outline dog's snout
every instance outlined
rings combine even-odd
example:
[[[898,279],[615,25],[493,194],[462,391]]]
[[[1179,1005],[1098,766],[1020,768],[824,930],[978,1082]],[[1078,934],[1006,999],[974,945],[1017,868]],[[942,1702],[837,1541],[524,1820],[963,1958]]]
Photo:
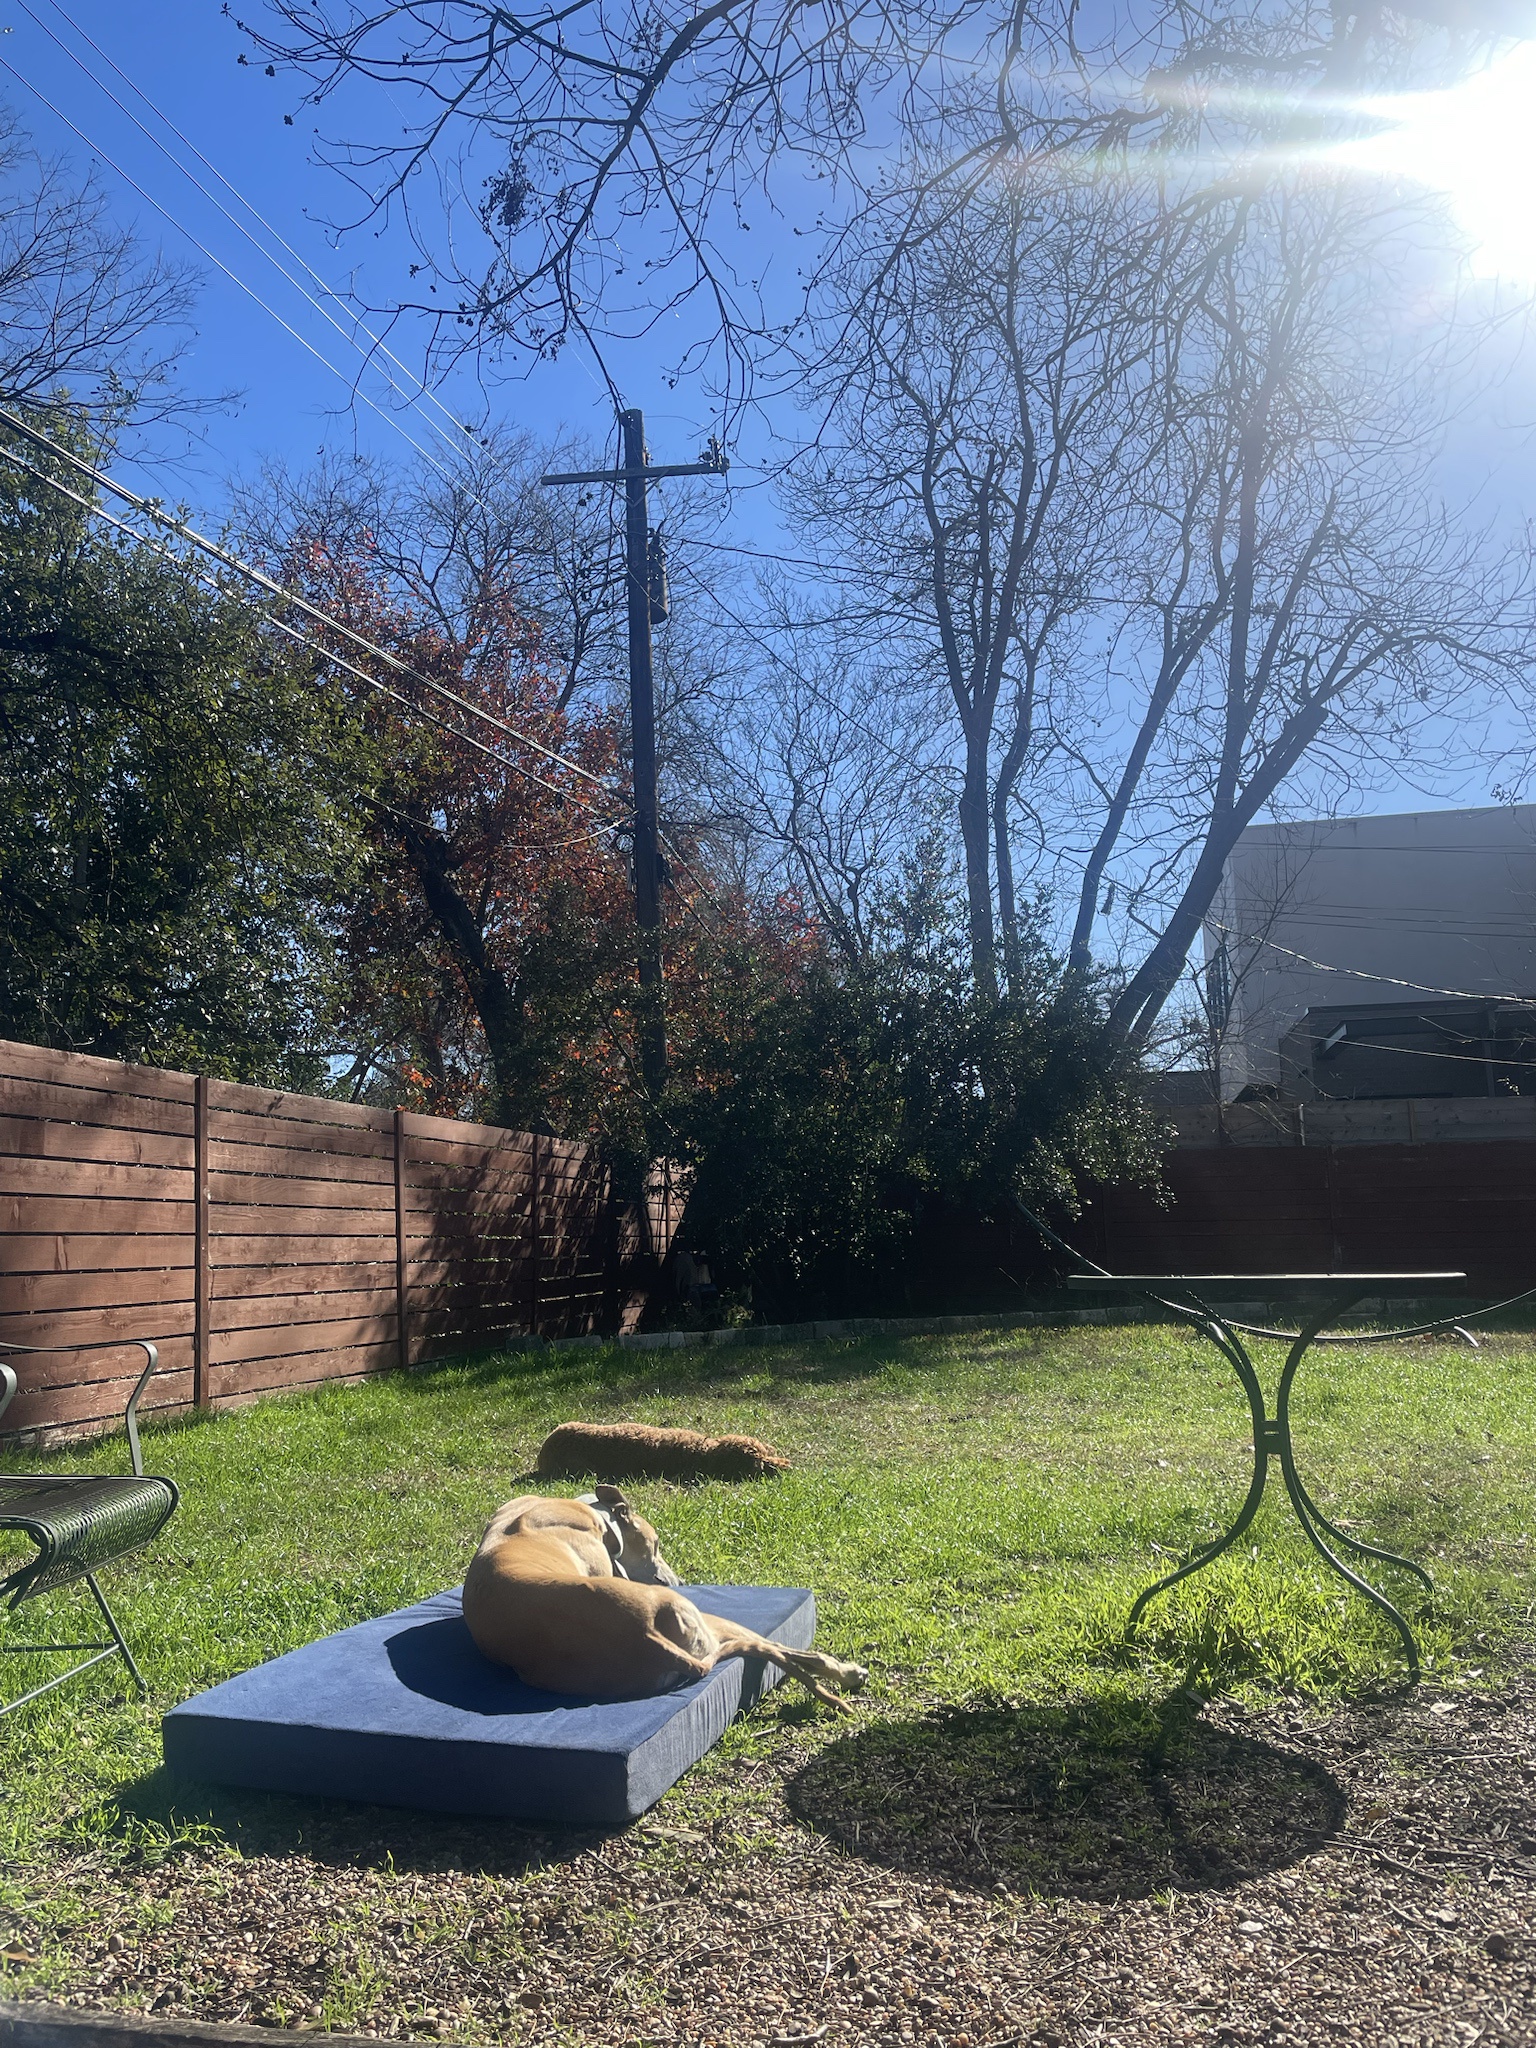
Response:
[[[683,1583],[681,1579],[658,1553],[655,1562],[656,1577],[658,1582],[672,1588],[678,1587]]]

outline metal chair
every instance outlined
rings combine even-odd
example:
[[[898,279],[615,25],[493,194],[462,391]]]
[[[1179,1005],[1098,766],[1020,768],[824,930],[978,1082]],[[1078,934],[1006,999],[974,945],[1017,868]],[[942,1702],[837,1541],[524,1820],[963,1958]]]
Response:
[[[146,1340],[132,1340],[148,1360],[126,1403],[125,1423],[134,1475],[0,1474],[0,1529],[23,1532],[37,1545],[37,1554],[0,1581],[0,1595],[12,1612],[29,1600],[84,1579],[110,1633],[110,1641],[23,1643],[0,1643],[0,1652],[11,1654],[62,1654],[88,1650],[94,1653],[52,1679],[0,1707],[1,1717],[115,1655],[121,1655],[142,1696],[148,1690],[95,1575],[97,1569],[133,1554],[152,1540],[176,1510],[180,1494],[172,1479],[145,1475],[137,1422],[138,1401],[158,1364],[158,1347]],[[12,1353],[75,1352],[104,1349],[112,1340],[80,1345],[24,1346],[0,1340],[0,1351]],[[10,1366],[0,1361],[0,1419],[17,1392],[17,1376]]]

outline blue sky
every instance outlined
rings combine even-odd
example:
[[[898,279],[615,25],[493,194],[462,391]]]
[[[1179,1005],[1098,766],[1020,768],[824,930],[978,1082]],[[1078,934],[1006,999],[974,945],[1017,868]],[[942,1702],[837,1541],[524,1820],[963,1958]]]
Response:
[[[311,162],[315,121],[291,75],[268,79],[233,20],[212,0],[63,0],[67,17],[44,0],[0,0],[0,53],[52,106],[0,71],[0,84],[43,149],[95,161],[116,208],[148,241],[192,260],[204,275],[183,382],[197,396],[236,393],[230,407],[203,420],[191,459],[139,473],[140,484],[218,517],[228,477],[272,456],[302,467],[323,447],[405,458],[434,441],[430,417],[402,406],[383,381],[226,216],[243,220],[258,244],[274,245],[240,203],[242,197],[332,286],[384,304],[405,288],[409,251],[401,235],[367,227],[337,242],[327,228],[348,205],[341,182]],[[1535,397],[1518,338],[1509,336],[1508,375],[1463,428],[1452,493],[1478,497],[1480,517],[1528,516]],[[441,393],[456,415],[476,421],[489,414],[545,436],[567,427],[606,441],[613,432],[611,400],[590,365],[575,352],[484,387],[465,374]],[[656,458],[690,460],[712,423],[708,392],[666,383],[674,330],[636,342],[611,359],[628,402],[643,405]],[[766,493],[752,488],[755,428],[748,422],[724,511],[723,541],[804,551],[778,527]],[[1431,798],[1407,782],[1370,791],[1361,808],[1389,810],[1488,800],[1476,774],[1460,787]],[[322,109],[327,128],[379,133],[383,88],[367,87],[368,105]],[[393,373],[406,390],[421,359],[422,336],[402,328],[390,338],[406,369]],[[189,166],[212,200],[142,133],[135,117]],[[121,106],[65,54],[72,46]],[[108,64],[116,64],[153,105],[140,101]],[[158,123],[154,108],[183,132],[185,145]],[[762,218],[756,247],[774,240],[772,223]],[[780,231],[780,261],[792,263],[788,235]],[[235,189],[224,190],[193,148]],[[77,37],[70,21],[99,47],[100,55]],[[361,370],[361,402],[351,391]]]
[[[432,414],[403,407],[385,383],[221,211],[244,223],[259,244],[275,248],[260,226],[109,68],[114,63],[322,278],[340,291],[353,283],[374,302],[386,302],[403,282],[407,254],[400,237],[366,229],[337,244],[326,226],[345,208],[347,195],[335,176],[310,164],[315,112],[298,108],[296,82],[236,61],[251,45],[214,0],[64,0],[65,15],[45,0],[27,0],[36,23],[12,0],[0,0],[0,55],[36,92],[0,71],[0,87],[41,147],[83,164],[93,156],[120,217],[135,222],[145,240],[191,260],[204,276],[183,383],[198,396],[237,393],[232,406],[205,419],[191,460],[140,480],[216,512],[226,476],[272,455],[302,465],[324,446],[410,458],[410,441],[433,445]],[[563,425],[604,439],[612,433],[612,403],[589,365],[572,355],[486,387],[465,374],[441,393],[456,415],[478,421],[487,412],[543,434]],[[707,398],[667,389],[659,342],[636,344],[619,362],[626,401],[644,406],[657,458],[691,460],[710,424]],[[133,116],[181,158],[218,203],[212,203],[141,131]],[[406,367],[420,367],[420,336],[400,329],[391,344]],[[120,103],[116,105],[58,45],[72,47]],[[100,48],[100,56],[70,31],[70,21]],[[396,369],[396,384],[412,392],[411,376]],[[360,401],[350,384],[362,371]]]

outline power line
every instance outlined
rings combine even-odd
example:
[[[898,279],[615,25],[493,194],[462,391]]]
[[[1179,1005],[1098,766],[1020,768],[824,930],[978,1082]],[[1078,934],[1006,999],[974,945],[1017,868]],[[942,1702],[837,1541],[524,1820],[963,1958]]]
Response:
[[[779,653],[763,635],[735,612],[711,588],[694,578],[704,595],[734,625],[756,643],[769,658],[893,758],[919,774],[949,784],[953,772],[935,764],[925,763],[897,748],[884,736],[852,714],[834,698],[804,675],[798,666]]]
[[[1324,963],[1266,937],[1254,938],[1212,919],[1211,924],[1236,944],[1255,947],[1257,952],[1267,948],[1284,954],[1318,970],[1414,991],[1468,1000],[1502,1002],[1529,1006],[1536,1002],[1536,997],[1445,988],[1360,969],[1343,968],[1331,963]]]
[[[0,57],[0,68],[8,72],[137,194],[304,349],[405,440],[424,462],[446,477],[450,475],[390,411],[381,406],[338,367],[170,211],[8,60]],[[333,319],[330,323],[344,333]]]
[[[240,600],[258,616],[288,638],[408,712],[477,751],[501,767],[529,779],[559,798],[593,814],[591,802],[554,784],[524,764],[513,761],[355,665],[246,596]],[[12,450],[3,458],[139,545],[146,547],[179,566],[181,559],[167,547],[86,498]],[[558,844],[575,844],[609,830],[626,821],[611,813],[595,831]],[[226,587],[208,570],[194,569],[193,574],[222,595]]]
[[[112,72],[235,199],[324,294],[335,299],[340,296],[245,195],[216,165],[211,161],[143,88],[137,84],[56,0],[46,3]],[[149,139],[289,282],[293,284],[356,347],[355,335],[348,334],[261,245],[143,125],[34,12],[26,0],[16,0],[22,10]],[[411,398],[389,379],[392,388],[415,407],[422,399],[436,408],[456,431],[472,439],[472,431],[388,346],[360,315],[351,315],[354,326],[363,330],[373,348],[415,385],[420,398]]]
[[[1536,1061],[1508,1058],[1493,1050],[1484,1055],[1461,1054],[1385,1044],[1367,1040],[1350,1038],[1346,1041],[1349,1046],[1378,1051],[1397,1056],[1420,1057],[1433,1060],[1475,1064],[1485,1069],[1490,1066],[1501,1068],[1509,1067],[1536,1070]],[[1334,1100],[1352,1098],[1324,1098]]]
[[[95,487],[106,489],[142,515],[165,527],[286,605],[293,605],[321,627],[342,636],[356,648],[535,753],[613,795],[601,776],[525,733],[330,616],[318,606],[204,536],[153,502],[135,493],[0,404],[0,419],[35,445],[68,462]]]

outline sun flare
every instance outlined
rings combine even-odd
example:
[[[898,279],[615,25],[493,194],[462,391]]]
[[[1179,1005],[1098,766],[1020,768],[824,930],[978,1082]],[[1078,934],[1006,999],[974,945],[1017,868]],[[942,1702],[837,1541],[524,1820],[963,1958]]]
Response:
[[[1452,89],[1371,100],[1360,110],[1386,124],[1376,134],[1336,146],[1329,155],[1358,169],[1412,180],[1445,194],[1468,243],[1471,266],[1478,275],[1536,284],[1536,43],[1523,43]]]

